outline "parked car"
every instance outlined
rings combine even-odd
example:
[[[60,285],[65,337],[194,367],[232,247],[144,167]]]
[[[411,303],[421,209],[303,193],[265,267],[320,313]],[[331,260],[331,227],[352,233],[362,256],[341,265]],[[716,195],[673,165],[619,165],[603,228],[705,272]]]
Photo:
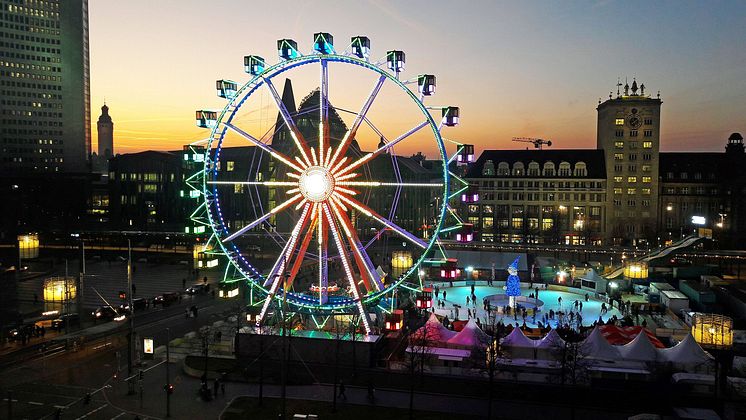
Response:
[[[60,331],[64,329],[66,323],[67,326],[78,325],[80,324],[80,316],[76,313],[72,313],[68,314],[64,314],[53,320],[52,319],[51,325],[52,329]]]
[[[172,303],[177,302],[181,293],[175,292],[165,293],[161,295],[156,296],[153,300],[153,305],[160,304],[164,306],[168,306]]]
[[[20,340],[22,335],[26,335],[28,336],[32,336],[35,328],[35,324],[20,324],[13,328],[8,331],[8,337],[10,341],[16,340]]]
[[[116,310],[109,306],[101,306],[94,310],[91,314],[92,318],[99,320],[111,320],[120,315]]]
[[[208,288],[206,284],[200,283],[201,284],[196,284],[186,289],[186,293],[192,295],[206,293]]]

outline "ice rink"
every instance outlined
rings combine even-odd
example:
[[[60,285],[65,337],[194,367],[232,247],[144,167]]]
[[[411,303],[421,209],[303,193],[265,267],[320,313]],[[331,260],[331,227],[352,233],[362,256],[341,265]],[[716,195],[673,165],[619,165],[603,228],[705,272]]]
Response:
[[[526,325],[530,327],[536,327],[538,321],[542,321],[542,316],[552,310],[556,312],[561,311],[567,313],[571,308],[574,313],[578,312],[574,305],[575,300],[583,302],[582,315],[583,325],[590,325],[601,317],[604,322],[616,314],[617,318],[622,317],[616,307],[612,308],[607,304],[608,313],[601,315],[601,307],[602,301],[594,299],[593,293],[589,293],[589,300],[585,302],[585,294],[578,294],[570,292],[539,289],[538,299],[543,301],[544,305],[541,311],[537,313],[535,322],[531,313],[525,318]],[[442,287],[437,299],[433,295],[436,314],[446,316],[452,321],[456,316],[456,309],[453,304],[460,305],[457,318],[461,320],[468,319],[468,308],[472,313],[472,318],[476,310],[476,316],[483,325],[487,325],[487,314],[483,307],[483,299],[489,295],[504,294],[502,286],[475,286],[474,292],[477,298],[476,306],[471,303],[467,306],[466,298],[471,294],[471,286]],[[497,314],[497,320],[502,320],[505,324],[518,322],[522,326],[523,317],[518,314],[517,319],[512,315]],[[528,296],[536,291],[527,288],[528,284],[522,284],[521,295]],[[443,300],[443,291],[446,292],[445,310],[437,307],[437,300]],[[557,326],[557,317],[553,320],[548,321],[553,328]],[[561,305],[558,301],[561,296]]]

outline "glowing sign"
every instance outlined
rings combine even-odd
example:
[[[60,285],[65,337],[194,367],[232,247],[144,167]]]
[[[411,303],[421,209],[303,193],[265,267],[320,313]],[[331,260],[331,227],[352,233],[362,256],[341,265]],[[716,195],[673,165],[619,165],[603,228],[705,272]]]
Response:
[[[705,217],[701,216],[692,216],[691,219],[691,223],[697,225],[704,225],[706,224],[706,220]]]
[[[145,354],[149,354],[150,355],[154,354],[154,340],[151,338],[144,338],[143,343],[143,350]]]

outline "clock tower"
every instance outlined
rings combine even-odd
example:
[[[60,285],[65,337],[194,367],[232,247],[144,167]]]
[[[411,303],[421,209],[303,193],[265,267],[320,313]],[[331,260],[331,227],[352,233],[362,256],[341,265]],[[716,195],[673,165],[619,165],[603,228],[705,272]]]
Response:
[[[618,82],[616,97],[610,92],[608,100],[599,103],[597,110],[597,148],[604,151],[607,177],[607,202],[606,221],[607,243],[622,245],[638,245],[642,246],[655,243],[658,232],[659,209],[658,196],[659,176],[660,112],[661,105],[660,94],[653,98],[645,94],[645,84],[638,85],[634,79],[631,86],[626,82],[621,93],[619,89],[622,85]]]

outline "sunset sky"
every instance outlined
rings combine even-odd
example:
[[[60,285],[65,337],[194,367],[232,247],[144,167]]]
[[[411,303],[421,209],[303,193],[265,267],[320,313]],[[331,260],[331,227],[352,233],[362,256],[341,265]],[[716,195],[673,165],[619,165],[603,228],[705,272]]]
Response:
[[[595,148],[596,110],[599,98],[606,99],[620,77],[645,83],[649,93],[662,92],[662,150],[722,150],[730,132],[746,130],[746,2],[639,1],[551,2],[439,1],[322,1],[134,0],[122,1],[90,0],[91,97],[94,122],[105,99],[115,124],[115,152],[124,153],[150,149],[180,149],[182,145],[206,136],[207,132],[194,126],[194,111],[201,108],[220,109],[226,103],[215,96],[214,81],[225,77],[242,83],[249,80],[242,67],[244,54],[262,55],[270,63],[277,62],[276,39],[294,38],[303,52],[309,52],[314,32],[331,32],[338,49],[344,49],[352,35],[370,36],[374,58],[382,57],[387,49],[403,49],[408,56],[404,79],[423,73],[437,74],[438,85],[433,104],[461,106],[461,125],[448,135],[479,148],[521,148],[509,140],[514,136],[550,138],[557,148]],[[309,92],[295,90],[296,102]],[[275,114],[267,113],[266,118],[274,122]],[[357,98],[338,98],[353,103]]]

